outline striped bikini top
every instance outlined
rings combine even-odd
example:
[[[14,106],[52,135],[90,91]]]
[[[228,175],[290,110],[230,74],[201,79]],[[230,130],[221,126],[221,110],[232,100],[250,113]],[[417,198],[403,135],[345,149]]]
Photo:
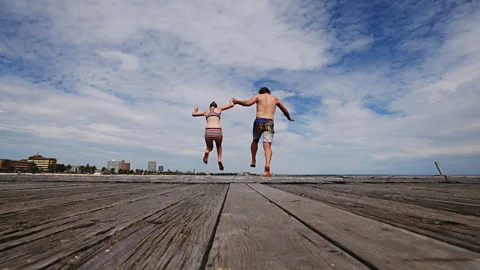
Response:
[[[220,115],[220,113],[218,113],[214,112],[214,108],[212,107],[209,112],[206,116],[206,120],[207,119],[212,116],[216,116],[220,118],[221,118]]]

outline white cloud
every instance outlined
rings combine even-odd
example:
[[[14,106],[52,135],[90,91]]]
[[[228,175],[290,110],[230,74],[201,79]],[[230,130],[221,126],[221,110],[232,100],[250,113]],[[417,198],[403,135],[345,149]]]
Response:
[[[125,1],[114,6],[106,2],[91,2],[79,1],[63,3],[62,7],[58,6],[56,1],[37,2],[26,5],[15,3],[13,11],[31,14],[32,9],[49,14],[54,21],[51,34],[66,42],[72,42],[76,44],[115,43],[119,44],[142,34],[163,33],[158,46],[177,40],[185,44],[191,44],[188,52],[194,57],[217,65],[267,69],[275,68],[298,69],[306,69],[320,66],[330,61],[326,51],[328,45],[321,37],[327,33],[310,31],[290,21],[291,15],[298,19],[306,13],[294,2],[286,1],[281,4],[268,1],[243,1],[236,3],[218,0],[200,3],[195,1],[168,1],[164,3],[156,3],[151,1],[131,2]],[[311,16],[318,21],[327,15],[321,10]]]
[[[106,58],[118,60],[121,62],[121,66],[125,69],[133,71],[135,71],[139,69],[139,62],[138,58],[134,55],[121,52],[117,51],[101,51],[98,53],[102,56]]]
[[[378,45],[359,60],[353,56],[383,38],[368,33],[363,14],[342,19],[343,28],[337,29],[330,24],[331,12],[320,3],[257,1],[230,2],[226,1],[157,3],[153,1],[119,2],[115,5],[102,2],[69,1],[60,5],[55,1],[35,2],[11,1],[11,11],[20,16],[49,18],[33,24],[21,24],[17,37],[7,40],[1,49],[9,63],[24,60],[20,69],[11,68],[12,64],[5,65],[5,73],[0,73],[0,111],[9,116],[0,118],[0,142],[5,149],[36,149],[59,155],[61,162],[74,163],[88,159],[101,165],[110,158],[130,160],[133,167],[145,167],[148,159],[158,157],[157,163],[172,168],[216,171],[215,153],[206,167],[202,164],[205,119],[190,117],[194,106],[204,110],[213,99],[223,106],[232,97],[248,99],[258,91],[251,85],[262,77],[274,80],[281,86],[271,92],[283,100],[296,122],[289,122],[277,112],[273,164],[274,171],[289,172],[359,173],[376,171],[394,171],[399,162],[412,171],[419,170],[414,160],[424,159],[430,166],[434,158],[480,155],[480,111],[478,106],[480,77],[479,27],[479,9],[473,4],[468,8],[459,8],[441,24],[445,27],[443,41],[437,36],[424,38],[429,20],[440,14],[437,5],[424,17],[404,26],[407,32],[397,33],[401,41],[396,48],[401,51],[395,61],[381,55],[385,53]],[[251,131],[256,109],[238,106],[222,114],[226,171],[249,170]],[[395,24],[387,24],[382,35],[395,35]],[[423,53],[414,61],[402,59],[402,54]],[[263,152],[259,150],[257,173],[262,170]],[[381,108],[398,114],[374,113]]]

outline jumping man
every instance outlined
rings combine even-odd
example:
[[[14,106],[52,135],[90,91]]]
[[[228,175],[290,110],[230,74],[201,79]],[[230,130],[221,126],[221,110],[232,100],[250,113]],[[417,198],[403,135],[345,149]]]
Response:
[[[253,139],[251,145],[251,152],[252,158],[251,167],[256,167],[256,155],[260,138],[263,134],[263,146],[265,153],[266,164],[265,162],[264,176],[270,176],[270,166],[272,155],[271,145],[273,140],[274,132],[274,116],[277,105],[289,121],[294,121],[288,111],[278,98],[270,94],[270,90],[266,87],[262,87],[259,91],[259,94],[250,99],[251,100],[241,101],[233,98],[233,103],[249,107],[254,104],[257,104],[256,113],[256,118],[253,124]]]

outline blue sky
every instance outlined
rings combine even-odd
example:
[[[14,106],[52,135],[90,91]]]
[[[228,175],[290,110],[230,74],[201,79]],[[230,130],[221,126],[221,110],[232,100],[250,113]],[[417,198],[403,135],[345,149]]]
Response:
[[[131,162],[133,168],[146,168],[150,158],[170,169],[218,172],[214,154],[207,166],[202,163],[205,119],[190,117],[194,106],[204,110],[213,99],[223,106],[232,97],[248,99],[263,86],[269,87],[274,95],[280,97],[291,112],[295,122],[287,122],[281,112],[277,111],[272,173],[328,173],[437,174],[433,161],[439,161],[447,174],[480,174],[480,39],[480,5],[478,1],[245,1],[117,1],[115,5],[107,1],[44,1],[0,0],[0,157],[19,159],[40,152],[43,156],[56,157],[61,163],[106,165],[108,159],[122,159]],[[221,115],[224,134],[224,162],[227,172],[246,171],[261,172],[264,163],[263,150],[259,151],[257,169],[249,169],[251,132],[256,109],[237,106]]]

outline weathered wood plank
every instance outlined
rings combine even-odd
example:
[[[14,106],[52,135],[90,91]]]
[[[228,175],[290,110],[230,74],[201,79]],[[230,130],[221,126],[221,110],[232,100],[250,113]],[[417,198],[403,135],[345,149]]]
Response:
[[[176,183],[180,184],[195,183],[209,184],[216,183],[294,183],[302,184],[303,183],[367,183],[371,182],[380,183],[436,183],[445,182],[445,177],[436,175],[406,176],[399,175],[389,176],[376,175],[368,176],[355,176],[349,175],[345,176],[337,175],[307,175],[303,176],[283,175],[275,175],[269,179],[253,175],[248,176],[214,175],[114,175],[102,175],[98,176],[92,175],[51,175],[47,174],[43,175],[10,175],[0,174],[0,182],[42,182],[46,183],[57,182],[84,183],[94,182],[95,183]],[[480,176],[448,176],[450,182],[473,183],[480,183]]]
[[[99,176],[88,176],[84,175],[76,176],[56,175],[50,176],[14,175],[9,176],[10,181],[4,180],[4,182],[27,182],[50,183],[54,182],[77,183],[141,183],[145,184],[152,183],[195,184],[233,183],[255,182],[290,183],[329,183],[344,182],[342,178],[333,176],[315,177],[280,176],[278,176],[271,178],[267,178],[256,176],[234,176],[200,175],[121,175],[109,176],[105,175]],[[0,183],[2,180],[2,176],[0,173]]]
[[[114,185],[108,184],[93,184],[93,183],[81,185],[69,185],[65,186],[58,183],[54,186],[47,187],[43,187],[40,185],[35,186],[35,188],[31,187],[27,187],[23,184],[18,184],[16,189],[11,189],[5,188],[0,182],[0,204],[5,203],[11,204],[15,202],[20,202],[24,201],[29,202],[40,199],[45,198],[56,198],[94,192],[92,191],[105,190],[103,189],[109,190],[122,189]],[[139,185],[131,184],[127,184],[133,187]]]
[[[379,269],[480,269],[480,254],[421,235],[417,234],[374,220],[367,218],[315,201],[260,184],[247,184],[274,203],[278,205],[319,232],[372,264]]]
[[[18,231],[26,230],[33,227],[41,225],[47,222],[51,222],[84,213],[98,210],[113,205],[120,203],[132,201],[139,199],[148,197],[159,192],[179,187],[176,185],[161,185],[147,186],[147,185],[140,189],[134,191],[128,190],[118,190],[116,195],[104,197],[100,191],[94,196],[87,200],[64,202],[60,200],[56,204],[48,205],[43,204],[36,208],[32,207],[22,211],[11,211],[5,214],[0,214],[0,238]]]
[[[480,216],[480,185],[476,184],[393,184],[372,184],[354,185],[347,184],[343,185],[325,185],[320,188],[331,191],[336,193],[340,193],[362,195],[373,198],[377,198],[413,204],[429,208],[444,210],[466,215],[471,215]]]
[[[375,183],[367,183],[363,184],[346,184],[336,185],[336,184],[325,186],[326,188],[333,187],[343,188],[343,187],[375,189],[397,190],[397,189],[401,191],[406,190],[423,194],[440,194],[454,198],[471,198],[478,199],[478,190],[480,189],[480,185],[476,184],[462,184],[428,183],[425,184],[421,183],[383,183],[379,184]]]
[[[208,247],[227,191],[228,185],[203,185],[194,189],[198,190],[195,195],[155,214],[118,233],[103,243],[72,255],[52,266],[52,269],[66,269],[70,268],[81,269],[200,269],[203,258],[208,251]]]
[[[73,191],[67,192],[63,195],[52,192],[51,194],[47,193],[39,194],[39,197],[30,199],[27,197],[21,197],[19,201],[11,200],[13,201],[8,203],[8,207],[2,208],[0,211],[0,215],[39,208],[46,206],[49,207],[58,207],[62,205],[70,204],[85,201],[114,197],[124,196],[128,194],[138,193],[144,190],[147,190],[145,186],[126,186],[121,188],[110,185],[110,187],[90,187],[87,189],[79,189],[78,192]]]
[[[57,189],[65,187],[79,187],[92,185],[94,183],[89,183],[63,182],[59,183],[51,182],[25,181],[0,181],[0,191],[12,191],[12,192],[20,190],[20,191],[25,190],[29,190],[34,191],[52,189]]]
[[[230,184],[230,188],[207,264],[206,269],[276,269],[369,269],[362,264],[297,221],[244,184]]]
[[[342,177],[345,183],[445,183],[446,181],[445,176],[437,175],[378,175],[347,175]],[[448,182],[465,183],[480,183],[480,176],[448,176]]]
[[[0,236],[0,252],[7,249],[29,242],[36,240],[40,238],[76,227],[79,221],[91,219],[89,220],[97,221],[97,219],[91,217],[100,215],[105,218],[109,216],[111,212],[119,211],[115,208],[123,207],[128,204],[131,208],[133,203],[139,203],[150,204],[152,197],[157,198],[160,196],[164,197],[169,193],[177,192],[183,189],[189,189],[185,186],[182,187],[170,187],[164,190],[157,190],[153,193],[140,197],[133,196],[122,199],[111,204],[101,205],[96,205],[91,208],[87,207],[78,207],[86,211],[72,213],[66,212],[59,214],[60,217],[45,220],[41,223],[33,223],[37,225],[19,230],[12,228],[13,232],[6,234]],[[22,224],[26,224],[26,221],[16,220]],[[38,220],[40,218],[32,216],[34,220]]]
[[[360,215],[378,220],[382,222],[441,240],[456,245],[478,252],[480,252],[480,218],[475,216],[467,216],[441,210],[427,208],[414,205],[387,200],[372,198],[362,195],[336,193],[316,185],[272,185],[276,188],[299,195],[308,197],[351,212]]]
[[[48,267],[57,262],[90,247],[94,246],[113,236],[117,233],[140,222],[170,206],[179,202],[197,193],[198,187],[190,186],[175,192],[164,194],[117,207],[93,212],[89,215],[70,224],[70,227],[64,228],[59,228],[55,231],[39,232],[41,237],[30,241],[25,241],[20,245],[16,245],[11,248],[7,248],[0,253],[0,267],[11,269],[35,269]]]

